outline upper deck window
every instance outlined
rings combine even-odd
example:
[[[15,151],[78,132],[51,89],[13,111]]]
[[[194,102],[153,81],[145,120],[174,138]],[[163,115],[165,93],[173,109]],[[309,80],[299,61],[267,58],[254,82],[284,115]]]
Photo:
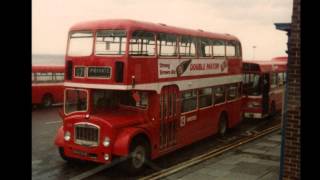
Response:
[[[182,36],[179,43],[180,52],[180,56],[185,57],[195,57],[195,48],[196,38],[188,36]]]
[[[234,41],[231,41],[227,42],[226,51],[226,55],[228,56],[232,56],[230,57],[235,56],[236,56],[236,44],[238,44]]]
[[[135,56],[154,56],[155,54],[155,37],[153,33],[149,32],[139,31],[134,31],[130,40],[130,55]]]
[[[178,54],[177,37],[176,35],[167,34],[163,33],[159,33],[157,43],[158,51],[158,55],[161,56],[166,56],[168,57],[173,56],[177,56]]]
[[[69,38],[69,42],[68,55],[71,56],[87,56],[91,55],[93,46],[93,36],[92,32],[71,32]]]
[[[221,40],[213,40],[213,55],[216,56],[224,57],[226,53],[225,50],[225,42]]]
[[[96,39],[95,54],[99,56],[110,55],[124,55],[125,53],[126,44],[127,40],[126,33],[124,30],[98,30],[96,34]]]
[[[210,39],[206,39],[202,38],[199,40],[198,49],[198,53],[199,57],[211,57],[212,55],[212,41]]]

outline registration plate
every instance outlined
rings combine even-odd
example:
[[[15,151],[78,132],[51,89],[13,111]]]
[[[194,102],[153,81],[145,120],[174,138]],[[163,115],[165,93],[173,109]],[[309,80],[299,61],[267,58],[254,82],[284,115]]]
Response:
[[[76,150],[73,151],[73,152],[78,155],[83,156],[87,156],[87,153],[82,151]]]

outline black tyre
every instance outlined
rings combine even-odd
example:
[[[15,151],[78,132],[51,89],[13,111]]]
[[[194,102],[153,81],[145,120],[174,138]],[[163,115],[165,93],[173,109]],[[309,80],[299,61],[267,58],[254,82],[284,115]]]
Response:
[[[60,147],[59,147],[58,151],[59,150],[60,157],[67,162],[74,162],[74,159],[70,158],[65,156],[64,152],[64,148]]]
[[[147,162],[149,161],[150,157],[150,152],[149,143],[143,138],[137,138],[135,139],[134,139],[130,146],[130,154],[128,158],[122,165],[122,167],[127,173],[132,175],[137,174],[143,170]]]
[[[218,135],[221,137],[225,136],[225,135],[227,131],[227,116],[224,114],[223,113],[220,117],[219,121],[218,130]]]
[[[46,95],[42,98],[42,107],[47,108],[51,107],[53,102],[53,99],[51,95],[48,94]]]

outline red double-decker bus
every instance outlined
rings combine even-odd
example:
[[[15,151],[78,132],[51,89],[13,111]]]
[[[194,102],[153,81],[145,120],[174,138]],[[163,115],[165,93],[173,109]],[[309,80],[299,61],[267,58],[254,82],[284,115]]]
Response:
[[[277,112],[282,110],[284,94],[285,90],[285,85],[287,65],[287,57],[277,57],[269,61],[243,61],[243,81],[244,93],[246,96],[243,110],[244,112],[244,117],[249,118],[264,118],[271,115],[275,115]]]
[[[41,105],[44,107],[49,107],[54,103],[62,103],[63,101],[63,92],[64,70],[65,70],[64,66],[32,66],[32,104],[35,105]]]
[[[242,97],[241,93],[242,71],[241,45],[237,37],[227,34],[221,34],[206,32],[202,30],[192,30],[165,25],[131,20],[104,20],[76,24],[70,28],[66,58],[66,67],[63,121],[63,126],[59,129],[55,142],[63,159],[68,160],[73,158],[104,163],[109,163],[118,157],[128,157],[126,163],[127,170],[133,172],[140,170],[143,166],[147,159],[153,159],[216,133],[223,135],[227,129],[236,126],[242,119],[241,109]]]

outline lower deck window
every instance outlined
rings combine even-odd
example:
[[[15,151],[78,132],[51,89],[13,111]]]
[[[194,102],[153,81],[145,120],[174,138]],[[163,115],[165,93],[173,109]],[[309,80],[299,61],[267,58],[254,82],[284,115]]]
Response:
[[[225,102],[225,91],[224,87],[216,87],[214,90],[214,94],[215,104],[217,104]]]
[[[182,94],[182,98],[181,113],[186,112],[188,112],[196,109],[197,107],[197,95],[196,90],[190,90],[192,91],[183,92]]]
[[[212,88],[202,88],[204,89],[199,89],[199,108],[207,107],[212,105]]]

